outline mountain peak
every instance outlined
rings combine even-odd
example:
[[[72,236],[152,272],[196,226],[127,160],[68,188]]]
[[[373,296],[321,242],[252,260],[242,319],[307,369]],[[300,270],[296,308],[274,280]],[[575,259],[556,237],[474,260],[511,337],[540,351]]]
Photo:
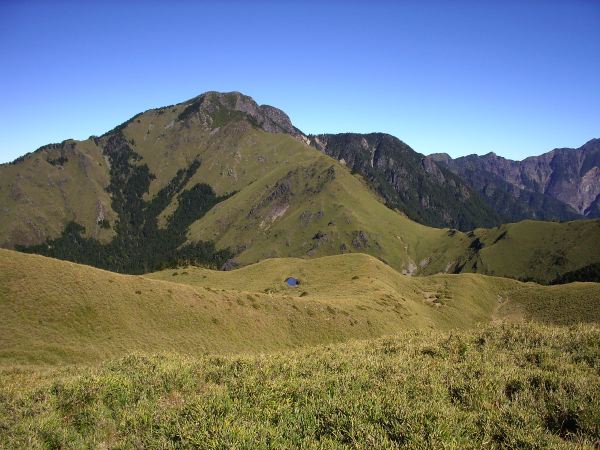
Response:
[[[225,120],[233,118],[245,118],[255,125],[268,132],[289,134],[305,142],[304,134],[293,125],[288,115],[281,110],[269,105],[260,105],[251,97],[236,91],[226,92],[208,91],[184,103],[186,107],[179,116],[178,120],[189,121],[196,117],[216,128]]]
[[[452,158],[449,154],[445,153],[435,153],[428,155],[429,156],[427,157],[436,162],[441,162],[445,164],[446,164],[453,159]]]

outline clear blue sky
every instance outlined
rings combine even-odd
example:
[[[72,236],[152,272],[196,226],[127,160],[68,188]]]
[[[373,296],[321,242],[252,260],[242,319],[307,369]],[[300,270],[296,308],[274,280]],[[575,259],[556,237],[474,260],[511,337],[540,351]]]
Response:
[[[564,146],[579,146],[592,137],[600,137],[600,1],[535,1],[277,2],[237,2],[55,1],[1,0],[0,9],[0,162],[9,161],[44,144],[103,133],[142,110],[183,101],[207,90],[237,90],[285,110],[299,128],[308,133],[383,131],[397,136],[422,153],[447,152],[454,156],[492,151],[516,159]]]

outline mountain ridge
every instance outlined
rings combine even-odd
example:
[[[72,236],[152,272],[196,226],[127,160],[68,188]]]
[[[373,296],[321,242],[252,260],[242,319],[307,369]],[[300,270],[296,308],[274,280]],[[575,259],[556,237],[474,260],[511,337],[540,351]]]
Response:
[[[520,242],[519,235],[536,236],[536,230],[547,230],[543,222],[493,228],[476,228],[478,221],[487,218],[489,227],[500,221],[480,195],[442,165],[418,153],[398,139],[382,133],[308,136],[296,128],[284,112],[268,105],[260,105],[244,94],[208,92],[185,102],[142,112],[101,136],[46,146],[10,165],[0,166],[0,200],[5,213],[0,219],[0,246],[91,264],[119,272],[140,273],[190,263],[226,268],[249,264],[268,257],[316,257],[348,252],[367,252],[408,275],[470,271],[548,282],[564,277],[594,276],[600,256],[594,253],[595,222],[583,222],[578,225],[560,224],[552,230],[553,241],[534,239],[535,245]],[[519,265],[505,264],[505,260],[513,257],[520,251]],[[456,231],[463,216],[469,233]],[[432,228],[412,220],[434,223],[442,228]]]
[[[456,174],[460,176],[487,199],[489,204],[502,211],[509,220],[520,220],[526,218],[538,218],[548,220],[570,220],[583,217],[600,217],[600,140],[594,137],[578,148],[557,148],[538,156],[530,156],[519,161],[512,160],[490,153],[483,155],[469,155],[453,159],[448,154],[433,154],[428,157],[444,165]],[[516,204],[517,208],[509,209]]]
[[[415,151],[396,137],[383,133],[360,134],[356,133],[344,133],[340,134],[309,135],[311,145],[328,155],[344,163],[354,172],[360,173],[381,196],[390,208],[400,210],[413,220],[432,226],[456,228],[465,231],[478,227],[493,226],[501,223],[500,217],[468,186],[461,180],[443,167]]]

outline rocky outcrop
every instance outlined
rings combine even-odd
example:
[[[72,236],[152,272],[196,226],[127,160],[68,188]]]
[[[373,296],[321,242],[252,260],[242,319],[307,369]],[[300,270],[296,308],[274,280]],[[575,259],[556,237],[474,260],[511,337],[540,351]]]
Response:
[[[281,110],[269,105],[259,105],[250,97],[237,92],[222,93],[210,91],[203,94],[185,103],[187,107],[178,115],[178,120],[193,123],[200,123],[210,128],[217,128],[227,121],[233,119],[246,119],[253,124],[270,133],[286,133],[306,143],[307,137],[293,125],[288,115]]]

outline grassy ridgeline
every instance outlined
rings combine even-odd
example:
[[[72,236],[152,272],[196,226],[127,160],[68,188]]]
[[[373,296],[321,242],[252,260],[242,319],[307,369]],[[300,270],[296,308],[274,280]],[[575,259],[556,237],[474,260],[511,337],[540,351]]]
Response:
[[[262,352],[390,335],[408,329],[430,329],[444,330],[469,328],[495,320],[537,320],[548,323],[600,322],[600,283],[583,283],[548,287],[506,279],[472,274],[406,277],[369,255],[350,254],[307,260],[289,258],[270,260],[229,272],[220,272],[197,268],[170,270],[144,276],[127,276],[50,258],[0,250],[0,365],[36,364],[93,363],[135,352],[176,352],[192,356],[215,353]],[[289,275],[299,276],[301,283],[298,288],[288,288],[283,281]]]
[[[4,369],[0,373],[0,448],[113,447],[162,448],[179,447],[229,448],[284,447],[438,448],[591,448],[600,436],[600,330],[593,325],[564,328],[530,325],[499,325],[458,332],[408,331],[393,337],[310,348],[267,355],[187,358],[171,354],[159,356],[134,355],[105,363],[96,368]]]

